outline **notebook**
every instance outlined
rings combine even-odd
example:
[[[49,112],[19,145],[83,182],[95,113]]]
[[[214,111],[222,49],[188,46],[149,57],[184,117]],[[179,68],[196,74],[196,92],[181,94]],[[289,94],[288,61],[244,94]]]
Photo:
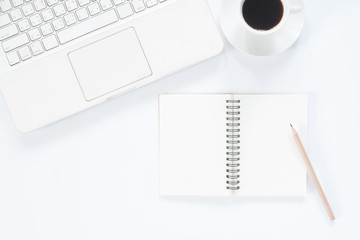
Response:
[[[300,94],[224,94],[192,95],[164,95],[159,96],[160,147],[160,195],[220,196],[304,196],[306,189],[306,169],[291,132],[290,123],[295,126],[302,140],[306,143],[307,121],[307,96]]]

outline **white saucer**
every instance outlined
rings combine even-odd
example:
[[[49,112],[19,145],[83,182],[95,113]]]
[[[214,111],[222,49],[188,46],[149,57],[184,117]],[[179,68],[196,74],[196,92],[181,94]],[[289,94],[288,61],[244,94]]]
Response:
[[[304,5],[302,0],[295,0],[301,11],[287,15],[281,27],[276,27],[268,31],[258,31],[253,29],[247,25],[242,16],[241,9],[242,0],[223,0],[220,16],[221,26],[224,33],[230,43],[237,49],[253,55],[262,56],[267,56],[280,53],[287,49],[298,39],[304,24],[304,14],[303,7]]]

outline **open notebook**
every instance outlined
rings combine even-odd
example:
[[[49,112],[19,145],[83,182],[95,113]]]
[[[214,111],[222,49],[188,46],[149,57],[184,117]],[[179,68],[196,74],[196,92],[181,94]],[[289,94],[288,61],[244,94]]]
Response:
[[[291,133],[290,122],[295,126],[302,140],[306,143],[307,120],[307,96],[298,94],[211,94],[207,95],[160,95],[159,100],[160,134],[160,195],[196,195],[219,196],[235,195],[248,196],[300,196],[305,194],[306,188],[306,169]]]

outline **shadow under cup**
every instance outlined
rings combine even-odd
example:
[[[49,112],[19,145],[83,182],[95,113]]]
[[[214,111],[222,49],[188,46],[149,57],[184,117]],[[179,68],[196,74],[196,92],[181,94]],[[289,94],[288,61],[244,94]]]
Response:
[[[281,0],[245,0],[242,7],[242,14],[245,21],[252,29],[266,31],[271,29],[278,25],[283,17],[284,13],[284,7]]]

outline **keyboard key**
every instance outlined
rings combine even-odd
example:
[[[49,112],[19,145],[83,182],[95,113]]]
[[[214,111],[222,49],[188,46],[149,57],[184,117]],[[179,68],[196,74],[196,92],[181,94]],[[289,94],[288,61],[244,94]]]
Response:
[[[19,32],[15,24],[12,24],[12,25],[5,27],[1,29],[0,30],[0,41],[15,35]]]
[[[82,7],[90,3],[90,0],[78,0],[80,6]]]
[[[74,24],[76,22],[76,18],[74,14],[75,13],[72,13],[65,15],[64,18],[65,21],[68,26]]]
[[[36,56],[40,54],[44,52],[42,51],[44,51],[42,46],[40,42],[39,41],[32,43],[30,46],[31,49],[35,57]]]
[[[25,31],[29,29],[30,29],[30,24],[28,20],[26,19],[24,19],[20,21],[19,20],[18,24],[20,31]]]
[[[22,7],[23,12],[25,16],[28,16],[34,13],[34,9],[31,3],[27,4]]]
[[[57,31],[65,27],[65,24],[63,20],[61,19],[63,18],[59,18],[55,20],[52,22],[52,26],[53,25],[55,31]]]
[[[13,38],[3,42],[2,45],[3,48],[5,52],[8,52],[25,44],[29,43],[29,40],[26,34],[27,33],[23,33]]]
[[[8,15],[8,14],[5,13],[5,14],[0,15],[0,28],[10,23],[11,21]]]
[[[145,10],[145,6],[142,0],[133,0],[132,3],[132,4],[134,8],[135,12],[139,12]]]
[[[23,4],[25,2],[22,0],[12,0],[13,6],[16,7],[17,7]]]
[[[35,28],[29,31],[30,40],[31,39],[33,41],[39,39],[41,36],[40,31],[36,28]]]
[[[76,11],[77,18],[78,16],[79,21],[81,21],[89,17],[89,15],[85,8],[83,8]]]
[[[104,11],[112,7],[112,2],[109,0],[100,0],[100,4],[102,8]]]
[[[57,1],[59,0],[47,0],[48,5],[51,6],[59,2]]]
[[[113,0],[114,4],[117,5],[121,4],[125,2],[125,0]]]
[[[48,21],[54,18],[54,15],[51,9],[48,9],[44,10],[41,14],[42,16],[44,21]]]
[[[53,31],[53,30],[50,23],[47,23],[45,24],[40,27],[41,31],[44,36],[51,34]]]
[[[146,3],[147,7],[150,7],[148,8],[155,6],[157,4],[157,0],[148,0]]]
[[[23,61],[28,59],[32,57],[31,53],[28,47],[29,46],[25,46],[19,49],[19,54],[21,58]]]
[[[43,39],[43,44],[46,51],[50,50],[58,46],[59,45],[57,40],[55,36],[56,35],[52,35],[48,37]]]
[[[39,11],[45,8],[46,8],[46,4],[44,0],[34,0],[34,3],[33,1],[36,10]]]
[[[68,28],[62,31],[58,32],[58,37],[61,44],[63,44],[81,36],[82,36],[91,32],[98,29],[115,22],[119,19],[118,18],[114,10],[110,10],[100,15],[98,15],[85,21],[83,21],[78,24]]]
[[[121,19],[123,19],[132,15],[133,15],[133,11],[129,3],[127,3],[118,7],[117,8],[118,13],[119,13]]]
[[[13,21],[16,21],[22,18],[23,17],[21,12],[20,9],[16,9],[12,11],[11,10],[10,15]]]
[[[61,2],[61,4],[55,6],[53,9],[55,13],[55,14],[57,17],[62,15],[65,14],[66,11],[64,6]]]
[[[90,4],[88,7],[88,11],[89,10],[91,16],[95,15],[101,11],[99,6],[98,3],[92,3],[94,4]]]
[[[30,17],[30,19],[32,26],[35,26],[33,27],[40,25],[42,22],[42,20],[39,14],[37,14],[35,15]]]
[[[9,0],[2,0],[4,1],[0,1],[0,7],[3,12],[5,12],[11,9],[12,8],[11,4]]]
[[[69,0],[65,2],[66,7],[68,11],[71,11],[77,8],[78,6],[75,0]]]
[[[9,53],[8,52],[7,57],[8,61],[10,65],[14,65],[20,62],[20,59],[16,51],[13,52]]]

